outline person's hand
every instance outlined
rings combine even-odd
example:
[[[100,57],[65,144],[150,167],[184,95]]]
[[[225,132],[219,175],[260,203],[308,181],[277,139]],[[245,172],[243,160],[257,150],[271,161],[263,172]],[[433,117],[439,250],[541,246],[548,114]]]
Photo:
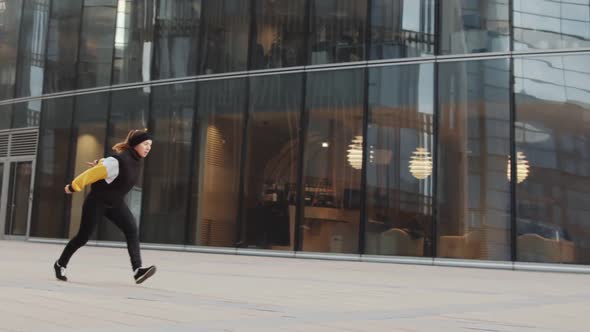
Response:
[[[97,165],[98,164],[98,160],[94,160],[92,161],[86,162],[86,165],[90,168],[91,168]]]
[[[68,194],[72,194],[72,193],[69,189],[69,184],[67,184],[64,189],[65,193]]]

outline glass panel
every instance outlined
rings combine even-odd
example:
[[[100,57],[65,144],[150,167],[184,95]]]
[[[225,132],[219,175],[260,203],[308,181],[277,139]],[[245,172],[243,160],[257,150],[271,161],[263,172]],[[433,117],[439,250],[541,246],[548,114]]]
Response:
[[[204,11],[203,20],[203,36],[202,45],[201,74],[208,74],[241,71],[247,69],[247,56],[249,39],[251,6],[249,0],[203,0]]]
[[[509,59],[455,62],[440,64],[439,97],[440,115],[439,119],[438,166],[437,184],[438,256],[455,258],[497,260],[510,260],[510,185],[507,176],[507,166],[510,147]]]
[[[34,100],[28,102],[13,104],[13,109],[12,128],[37,127],[39,126],[40,115],[43,101],[41,100]]]
[[[400,66],[371,68],[369,72],[369,119],[367,139],[368,152],[367,179],[366,240],[365,253],[404,256],[431,256],[431,244],[433,180],[432,174],[433,130],[433,106],[434,68],[433,64]]]
[[[246,158],[245,173],[243,222],[241,245],[247,247],[294,250],[295,213],[296,209],[298,162],[300,146],[299,141],[302,94],[302,74],[252,77],[250,89],[251,102],[247,143],[248,147]]]
[[[588,89],[590,85],[590,56],[585,55],[515,59],[516,138],[517,198],[517,260],[534,262],[590,264],[590,179],[590,93]]]
[[[35,198],[33,206],[33,213],[31,223],[31,236],[53,238],[65,238],[65,217],[66,195],[61,194],[61,190],[70,178],[67,162],[70,151],[72,130],[71,129],[74,98],[49,99],[45,100],[41,120],[39,143],[37,161],[37,172],[35,184]]]
[[[332,72],[315,72],[309,74],[307,82],[307,95],[306,106],[308,113],[306,124],[307,132],[305,137],[303,192],[305,205],[303,222],[301,228],[303,242],[301,248],[305,251],[351,253],[358,252],[360,213],[360,202],[362,139],[364,80],[364,69],[340,70]]]
[[[78,47],[80,24],[80,19],[83,1],[77,0],[59,0],[51,2],[51,12],[49,20],[49,28],[47,39],[47,56],[45,64],[45,93],[51,93],[72,90],[76,87],[76,66],[78,55]]]
[[[153,31],[152,32],[154,0],[118,0],[114,48],[113,71],[113,84],[119,84],[144,81],[150,81],[151,52]]]
[[[14,104],[9,104],[7,105],[0,105],[0,129],[9,129],[11,128],[12,116],[12,111],[14,107]]]
[[[71,150],[75,153],[71,156],[73,163],[69,169],[72,173],[67,174],[66,184],[73,180],[73,178],[87,169],[86,162],[104,157],[105,150],[107,115],[109,100],[109,93],[97,93],[77,96],[74,117],[74,124],[73,128],[75,135],[75,140]],[[69,237],[74,236],[77,232],[81,217],[82,205],[84,200],[84,196],[90,191],[90,186],[87,186],[82,193],[76,193],[71,196],[71,208],[69,228]]]
[[[320,64],[360,61],[365,60],[365,50],[367,7],[367,0],[310,0],[312,3],[312,32],[310,38],[310,44],[311,50],[309,63],[313,65]]]
[[[198,166],[193,179],[193,187],[192,206],[198,209],[192,212],[193,216],[191,225],[192,233],[189,238],[192,244],[208,246],[217,246],[232,247],[236,246],[238,201],[240,176],[244,114],[246,102],[246,79],[231,79],[227,80],[203,82],[199,87],[198,125],[196,143],[193,148],[195,162]]]
[[[16,97],[38,96],[42,94],[43,82],[43,76],[45,56],[45,44],[47,32],[47,22],[49,14],[49,0],[24,0],[24,10],[22,18],[22,26],[20,34],[19,55],[19,67],[17,73],[18,77],[16,89]],[[35,111],[40,112],[40,108]]]
[[[397,58],[417,57],[434,54],[435,32],[435,0],[372,0],[371,5],[371,41],[370,60]]]
[[[83,11],[81,45],[80,44],[78,71],[78,83],[77,88],[93,88],[93,87],[110,85],[111,79],[114,40],[115,34],[115,27],[117,4],[117,0],[85,0]]]
[[[258,0],[256,3],[256,25],[251,47],[251,69],[279,68],[284,67],[305,65],[305,0]]]
[[[155,22],[154,49],[154,79],[160,79],[192,76],[197,74],[198,37],[201,21],[201,0],[159,0],[157,3],[157,14]]]
[[[510,50],[509,39],[509,0],[449,0],[447,1],[441,1],[441,19],[440,54],[458,54],[473,53],[496,52],[506,52]]]
[[[42,94],[45,53],[45,43],[47,32],[47,22],[49,14],[49,0],[25,0],[23,7],[24,9],[22,18],[19,48],[19,55],[17,75],[16,97],[38,96]],[[14,106],[12,123],[11,128],[36,127],[39,125],[39,115],[41,111],[41,100],[24,103],[20,103]]]
[[[195,98],[196,84],[179,84],[181,85],[154,87],[153,94],[151,120],[153,127],[149,129],[155,139],[150,154],[145,162],[145,172],[144,195],[146,195],[141,228],[142,240],[148,242],[185,244],[188,236],[186,226],[187,218],[190,177],[193,118],[195,111]]]
[[[539,49],[557,49],[586,48],[590,47],[590,1],[586,0],[567,1],[561,0],[514,0],[513,8],[514,30],[514,50]]]
[[[130,130],[147,128],[148,120],[149,96],[150,87],[140,89],[115,91],[111,93],[111,99],[110,112],[108,122],[107,146],[103,154],[107,156],[115,154],[111,147],[117,143],[125,140]],[[140,220],[143,170],[141,167],[138,182],[128,194],[125,198],[127,205],[138,223]],[[98,239],[103,240],[120,241],[124,241],[124,235],[114,223],[110,222],[98,224]],[[98,156],[93,159],[102,158],[102,156]]]
[[[15,81],[17,61],[17,54],[23,2],[19,0],[9,0],[7,1],[2,1],[2,10],[0,10],[0,59],[3,59],[0,62],[0,100],[10,99],[14,97],[15,89]],[[0,125],[0,127],[9,128],[7,125]]]
[[[10,184],[8,198],[8,209],[7,227],[10,227],[6,234],[15,235],[26,235],[29,206],[29,199],[31,182],[32,168],[32,162],[19,162],[10,164]]]

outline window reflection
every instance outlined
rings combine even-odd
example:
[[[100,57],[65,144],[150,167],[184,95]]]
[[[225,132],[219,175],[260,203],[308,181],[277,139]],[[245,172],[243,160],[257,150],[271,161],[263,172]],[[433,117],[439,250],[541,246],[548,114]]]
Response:
[[[509,63],[507,59],[496,60],[455,62],[440,64],[439,103],[440,108],[438,154],[438,193],[437,197],[438,213],[438,237],[437,256],[442,257],[497,260],[510,260],[510,185],[507,175],[507,163],[510,153]]]
[[[94,1],[85,1],[83,11],[81,32],[78,69],[77,77],[78,83],[76,87],[78,89],[109,85],[111,81],[112,63],[115,32],[115,28],[117,5],[117,0],[98,0]]]
[[[304,174],[302,187],[304,199],[304,214],[301,228],[302,250],[307,251],[353,253],[358,252],[359,221],[360,223],[361,170],[358,164],[358,157],[362,152],[362,146],[358,141],[362,139],[364,70],[340,70],[332,72],[324,72],[310,73],[307,82],[307,94],[306,103],[307,113],[304,155]]]
[[[154,0],[118,0],[115,32],[113,62],[113,84],[118,84],[150,80],[151,54],[151,48]]]
[[[203,17],[203,40],[201,40],[201,63],[200,74],[210,74],[247,70],[247,57],[250,26],[250,0],[203,0],[203,4],[205,11]]]
[[[38,155],[36,160],[37,170],[35,177],[35,193],[31,223],[30,235],[35,237],[56,238],[65,238],[65,208],[66,195],[56,194],[56,190],[61,189],[71,176],[68,171],[69,167],[67,163],[70,149],[72,131],[71,124],[74,102],[74,97],[50,99],[43,101],[43,108],[41,120],[41,125],[38,151]]]
[[[19,48],[18,52],[19,56],[16,85],[15,90],[15,97],[19,97],[38,96],[42,94],[44,71],[45,55],[47,28],[47,22],[49,14],[49,0],[26,0],[23,5],[23,12],[21,26]],[[39,126],[39,120],[42,102],[39,100],[16,104],[13,109],[12,128],[32,127]]]
[[[233,247],[236,245],[238,204],[240,165],[246,96],[246,79],[231,79],[227,80],[202,82],[199,86],[199,96],[196,145],[193,147],[195,155],[194,159],[198,166],[193,183],[193,210],[193,224],[191,228],[197,233],[189,235],[197,245]]]
[[[525,180],[517,185],[517,260],[537,262],[590,264],[590,229],[587,224],[590,202],[590,112],[590,94],[587,89],[590,73],[588,66],[590,55],[527,58],[515,60],[516,131],[516,148],[525,155],[530,168]]]
[[[29,0],[24,2],[24,9],[21,27],[19,49],[18,53],[20,58],[19,60],[18,77],[16,91],[16,97],[38,96],[42,94],[45,56],[45,45],[47,30],[47,22],[49,14],[49,0],[39,0],[31,1]],[[38,107],[31,111],[40,112],[40,108]]]
[[[14,104],[11,128],[39,127],[40,114],[41,113],[42,101],[40,100],[34,100],[27,102]],[[7,123],[10,124],[10,121]]]
[[[369,72],[369,109],[368,140],[366,242],[365,252],[369,254],[424,256],[430,256],[432,217],[432,199],[433,105],[434,66],[430,64],[372,68]]]
[[[4,1],[2,10],[0,13],[0,59],[3,59],[0,62],[0,100],[9,99],[14,98],[14,87],[16,74],[17,56],[20,26],[22,13],[22,5],[21,1],[12,0],[14,1]],[[4,121],[0,127],[9,128],[9,121],[7,126]]]
[[[440,54],[458,54],[509,51],[509,0],[446,0],[441,2],[441,19]]]
[[[251,69],[278,68],[292,66],[304,65],[305,57],[304,38],[305,40],[305,0],[258,0],[256,3],[256,26],[251,47]]]
[[[322,0],[310,0],[312,8],[311,18],[312,22],[312,34],[310,38],[310,64],[326,64],[331,63],[360,61],[365,59],[365,36],[367,9],[367,0],[330,0],[326,1]]]
[[[72,181],[74,176],[81,173],[87,169],[86,162],[104,157],[105,149],[109,99],[109,93],[97,93],[95,94],[82,95],[75,97],[74,124],[72,129],[74,132],[74,143],[70,152],[70,157],[72,161],[65,183]],[[70,238],[77,233],[80,223],[84,197],[90,191],[91,186],[86,186],[83,194],[72,195],[71,199],[69,229],[68,233]],[[98,232],[95,232],[92,237],[95,238]]]
[[[162,243],[184,244],[188,235],[186,227],[188,209],[187,209],[190,181],[190,170],[193,118],[195,111],[195,100],[196,84],[180,84],[178,85],[154,87],[152,94],[151,125],[148,129],[154,137],[153,147],[149,156],[146,160],[144,169],[145,175],[141,194],[146,196],[143,200],[141,231],[142,240],[147,242]]]
[[[157,10],[154,31],[154,79],[174,78],[197,75],[197,71],[198,41],[201,22],[201,0],[159,0],[157,3]]]
[[[414,57],[434,54],[435,0],[373,0],[371,14],[371,60],[382,59]]]
[[[300,144],[299,143],[302,84],[302,74],[267,76],[255,77],[251,79],[250,99],[251,98],[248,126],[246,163],[244,169],[244,200],[242,246],[275,249],[294,249],[294,239],[298,168]]]
[[[72,90],[76,89],[76,67],[78,52],[79,33],[82,7],[83,1],[77,0],[60,0],[58,1],[52,1],[49,22],[47,41],[47,54],[45,66],[45,72],[44,93],[51,93]]]
[[[0,130],[3,129],[9,129],[11,128],[12,116],[12,112],[15,105],[13,104],[9,104],[5,105],[0,105]]]
[[[513,5],[514,29],[514,50],[582,48],[590,47],[590,1],[586,0],[571,1],[557,0],[515,0]]]

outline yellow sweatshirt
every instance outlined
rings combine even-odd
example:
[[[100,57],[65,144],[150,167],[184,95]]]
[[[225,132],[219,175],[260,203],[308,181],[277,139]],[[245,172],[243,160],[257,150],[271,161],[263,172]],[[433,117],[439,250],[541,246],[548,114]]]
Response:
[[[99,160],[98,164],[80,174],[71,182],[70,187],[73,191],[77,192],[82,191],[84,187],[91,184],[101,180],[105,180],[108,184],[115,180],[119,173],[119,164],[118,160],[112,157],[108,157]]]

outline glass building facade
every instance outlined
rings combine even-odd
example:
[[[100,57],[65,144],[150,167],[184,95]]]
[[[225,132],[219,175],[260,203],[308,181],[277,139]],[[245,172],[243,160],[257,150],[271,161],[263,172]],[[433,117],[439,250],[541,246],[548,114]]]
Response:
[[[64,196],[63,186],[86,168],[85,162],[102,157],[132,128],[147,128],[155,137],[153,150],[145,162],[139,182],[126,198],[140,226],[141,242],[186,247],[257,249],[270,254],[280,252],[344,254],[376,257],[443,258],[479,261],[590,264],[590,0],[83,0],[0,0],[0,224],[4,237],[66,239],[77,232],[84,195]],[[122,234],[109,222],[103,222],[94,234],[96,241],[122,241]]]

